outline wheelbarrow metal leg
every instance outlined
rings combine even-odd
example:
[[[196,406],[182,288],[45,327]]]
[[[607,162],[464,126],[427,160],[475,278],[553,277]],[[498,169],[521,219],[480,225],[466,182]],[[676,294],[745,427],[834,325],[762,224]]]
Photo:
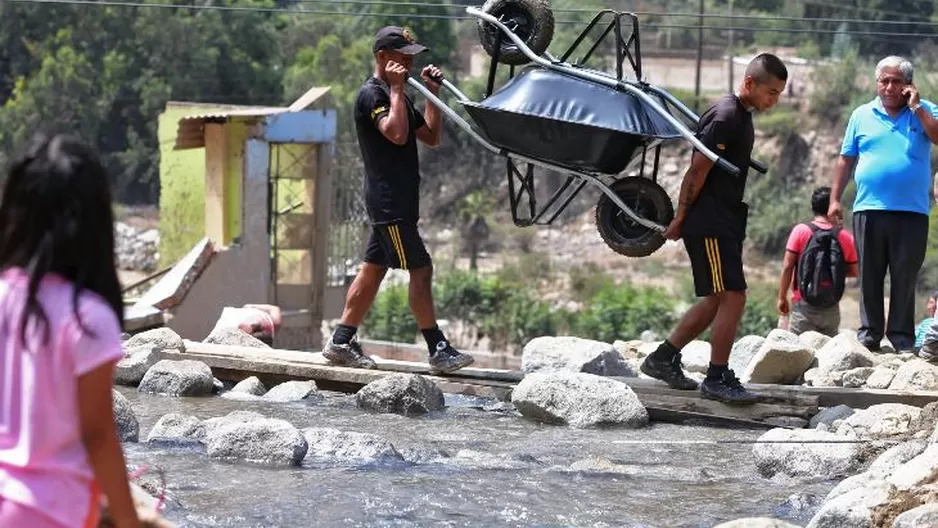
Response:
[[[504,155],[520,161],[521,161],[550,170],[574,175],[585,180],[598,188],[602,192],[628,216],[637,223],[647,228],[661,232],[665,231],[666,227],[639,216],[627,205],[618,196],[614,191],[599,178],[591,174],[584,172],[571,170],[568,168],[558,166],[553,164],[514,153],[509,152]]]

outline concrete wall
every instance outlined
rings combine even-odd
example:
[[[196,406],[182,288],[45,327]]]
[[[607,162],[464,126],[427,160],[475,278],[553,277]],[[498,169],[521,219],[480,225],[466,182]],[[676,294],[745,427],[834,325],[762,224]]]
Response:
[[[269,150],[266,142],[259,140],[249,140],[241,150],[241,156],[244,161],[244,215],[238,214],[243,229],[240,241],[219,251],[207,268],[193,285],[183,303],[173,310],[173,317],[168,326],[185,338],[199,340],[207,336],[225,306],[239,306],[250,303],[268,303],[271,295],[269,248],[266,208],[268,192],[268,162]]]

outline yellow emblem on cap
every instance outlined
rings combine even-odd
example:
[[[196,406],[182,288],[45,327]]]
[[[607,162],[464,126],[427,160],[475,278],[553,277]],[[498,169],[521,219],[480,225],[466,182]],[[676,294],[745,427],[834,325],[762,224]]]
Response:
[[[402,34],[405,39],[406,40],[411,43],[415,43],[415,37],[411,31],[407,28],[403,29]]]

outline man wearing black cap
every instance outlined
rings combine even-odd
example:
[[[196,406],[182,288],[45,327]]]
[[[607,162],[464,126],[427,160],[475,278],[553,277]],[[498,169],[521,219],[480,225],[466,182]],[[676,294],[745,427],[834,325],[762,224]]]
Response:
[[[428,345],[430,373],[449,373],[471,364],[473,357],[453,349],[437,325],[432,298],[432,261],[418,232],[420,175],[418,162],[417,139],[429,146],[439,145],[442,128],[442,114],[429,100],[422,115],[403,90],[415,56],[429,49],[415,41],[408,30],[393,25],[381,29],[376,36],[373,50],[376,58],[375,72],[359,90],[354,112],[357,134],[365,169],[364,193],[366,205],[372,226],[363,264],[348,293],[342,320],[324,347],[323,356],[334,364],[362,368],[376,368],[375,362],[364,354],[356,336],[357,328],[370,307],[389,268],[407,269],[410,275],[409,292],[410,307]],[[428,89],[436,95],[439,91],[442,74],[437,67],[430,65],[422,69],[421,76]]]

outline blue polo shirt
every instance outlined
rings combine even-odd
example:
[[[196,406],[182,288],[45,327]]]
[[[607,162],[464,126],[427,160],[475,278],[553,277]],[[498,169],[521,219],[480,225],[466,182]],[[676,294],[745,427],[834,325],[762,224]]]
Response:
[[[857,158],[855,177],[857,193],[853,209],[855,212],[866,211],[903,211],[929,214],[931,174],[930,157],[931,144],[919,119],[907,107],[894,119],[887,114],[878,98],[857,108],[852,113],[846,128],[841,151],[841,155]],[[922,99],[921,105],[934,116],[938,117],[938,106]]]

